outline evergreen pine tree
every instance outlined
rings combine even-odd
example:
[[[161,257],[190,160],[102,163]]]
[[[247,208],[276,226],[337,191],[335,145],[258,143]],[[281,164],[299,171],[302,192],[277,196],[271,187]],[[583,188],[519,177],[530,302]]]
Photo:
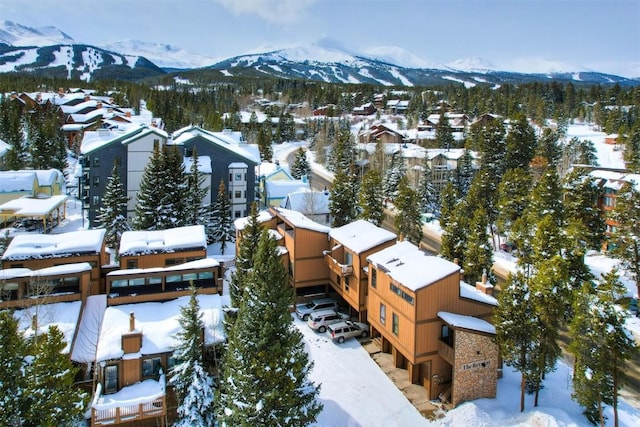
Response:
[[[455,141],[453,135],[452,129],[446,116],[445,109],[441,110],[439,119],[436,125],[435,136],[437,147],[443,149],[448,150],[455,147]]]
[[[329,170],[336,172],[342,170],[347,170],[352,165],[355,160],[355,144],[353,136],[348,128],[341,127],[338,131],[335,143],[333,144],[329,161]]]
[[[203,352],[202,331],[204,326],[197,296],[197,291],[192,281],[190,288],[191,293],[188,305],[181,307],[179,322],[181,329],[176,336],[178,343],[174,351],[176,363],[171,370],[169,383],[173,386],[178,401],[177,418],[173,425],[177,427],[186,427],[197,426],[206,427],[214,425],[215,419],[214,385],[212,378],[205,369],[203,362]]]
[[[494,313],[494,319],[496,330],[496,337],[503,360],[506,364],[520,371],[521,379],[520,412],[525,410],[525,396],[526,386],[532,370],[532,360],[529,353],[532,343],[538,331],[534,316],[534,308],[530,297],[531,293],[526,278],[520,271],[514,275],[510,275],[498,296],[498,305]]]
[[[564,221],[565,217],[564,213],[563,204],[558,201],[562,201],[562,190],[559,178],[555,169],[550,167],[545,169],[545,171],[540,179],[534,187],[532,191],[528,208],[528,212],[532,215],[533,220],[536,222],[546,215],[550,215],[554,222],[559,227],[564,226]]]
[[[394,224],[400,240],[406,240],[418,246],[422,238],[422,225],[419,207],[419,202],[417,193],[409,186],[408,180],[406,176],[401,178],[398,187],[398,195],[395,201],[395,206],[397,210],[394,220]]]
[[[626,363],[639,349],[625,327],[625,312],[617,309],[617,302],[626,292],[618,277],[617,271],[614,270],[602,277],[594,289],[593,284],[586,282],[576,297],[574,311],[575,315],[570,324],[570,335],[572,339],[568,349],[575,357],[573,381],[573,395],[577,402],[585,408],[585,414],[590,423],[603,425],[606,419],[603,412],[603,404],[612,404],[614,416],[614,425],[618,425],[618,391],[625,377]]]
[[[0,425],[7,426],[19,426],[22,418],[22,411],[26,409],[23,404],[24,398],[23,394],[25,390],[25,379],[23,376],[23,371],[24,359],[26,355],[25,350],[25,341],[18,328],[18,322],[14,317],[11,311],[1,309],[0,314],[0,409]]]
[[[385,198],[390,201],[394,201],[398,194],[398,187],[401,179],[405,176],[406,172],[404,166],[402,151],[401,150],[393,154],[390,165],[385,176],[383,189]]]
[[[640,173],[640,121],[637,121],[631,131],[631,135],[626,139],[625,145],[624,156],[626,165],[629,170],[635,173]]]
[[[463,257],[464,261],[463,267],[466,281],[472,285],[481,280],[484,272],[490,276],[493,263],[493,253],[492,246],[489,241],[488,228],[488,219],[483,208],[479,207],[475,211],[469,225],[469,234]],[[490,277],[489,282],[495,282],[494,278]]]
[[[257,138],[257,142],[261,157],[262,160],[271,161],[273,157],[272,139],[271,128],[271,120],[265,120],[265,121],[258,131]]]
[[[340,170],[336,173],[332,184],[329,204],[329,208],[333,223],[332,226],[337,227],[350,223],[357,217],[357,208],[358,192],[357,177],[353,170],[353,167],[346,170]]]
[[[232,274],[229,289],[231,304],[232,307],[236,308],[240,307],[243,297],[246,279],[253,266],[253,256],[257,247],[262,231],[262,227],[258,221],[258,212],[256,203],[252,203],[250,209],[250,213],[245,226],[241,231],[241,238],[238,247],[235,264],[236,268]]]
[[[534,130],[527,120],[525,114],[519,114],[511,124],[509,131],[506,137],[506,148],[504,160],[504,170],[519,168],[528,171],[536,149],[537,142]]]
[[[34,357],[24,368],[25,381],[26,385],[23,394],[25,402],[23,416],[25,421],[23,425],[54,427],[70,424],[81,417],[89,397],[86,393],[75,386],[74,381],[78,368],[74,367],[67,354],[62,352],[66,346],[63,333],[55,325],[49,327],[48,332],[33,339],[28,350]]]
[[[440,255],[446,259],[453,261],[457,259],[460,265],[465,265],[465,253],[469,236],[469,225],[470,219],[467,212],[468,210],[466,203],[460,202],[455,205],[452,212],[448,214],[448,220],[442,225],[443,231],[441,237],[441,246]]]
[[[611,235],[611,241],[613,245],[612,253],[620,259],[623,265],[631,274],[636,283],[639,296],[640,293],[640,218],[637,214],[640,210],[640,191],[636,190],[634,183],[628,183],[623,186],[618,193],[614,209],[610,213],[611,218],[616,222],[615,232]]]
[[[458,188],[459,194],[463,197],[465,197],[469,190],[474,176],[473,161],[470,151],[465,149],[462,156],[458,161],[455,177],[455,181]]]
[[[140,184],[140,188],[137,194],[137,199],[131,225],[134,230],[154,230],[159,229],[160,215],[158,211],[161,205],[163,186],[161,181],[162,177],[163,161],[160,146],[155,144],[149,162],[145,167]]]
[[[291,172],[292,176],[296,179],[300,179],[305,175],[309,180],[311,169],[309,163],[306,156],[306,152],[300,147],[297,151],[295,157],[294,162],[291,168]]]
[[[219,186],[216,201],[213,208],[214,216],[213,235],[214,241],[220,244],[221,253],[224,254],[228,242],[233,242],[235,239],[235,232],[233,222],[231,218],[231,206],[223,179],[221,180]]]
[[[222,425],[233,426],[275,425],[304,426],[312,424],[322,409],[322,405],[316,401],[319,388],[308,379],[312,365],[304,348],[301,333],[295,328],[288,308],[294,298],[292,290],[288,283],[286,270],[281,262],[276,243],[269,235],[268,230],[263,230],[255,253],[253,270],[248,274],[245,298],[228,338],[228,347],[224,356],[220,387],[220,420]]]
[[[419,189],[421,210],[426,213],[430,213],[437,217],[439,214],[439,196],[433,184],[432,172],[426,160],[423,165],[423,172],[420,178]]]
[[[578,222],[583,228],[585,232],[580,234],[586,244],[587,249],[599,249],[604,238],[605,226],[604,212],[597,204],[597,200],[604,196],[604,191],[584,169],[576,168],[564,177],[562,186],[563,190],[563,196],[566,218],[570,221]]]
[[[364,219],[380,227],[384,218],[384,203],[382,189],[382,181],[378,170],[370,169],[365,173],[359,194],[358,203],[359,211],[358,218]]]
[[[206,206],[203,205],[203,201],[208,191],[209,187],[203,187],[205,177],[198,167],[199,159],[196,148],[194,146],[186,186],[186,191],[184,197],[185,212],[184,221],[184,225],[203,225],[207,226],[206,221],[202,221],[206,215]]]
[[[169,229],[182,226],[184,225],[185,211],[185,196],[186,190],[185,173],[183,157],[181,153],[176,145],[163,145],[161,158],[163,167],[160,173],[160,183],[162,190],[158,212],[158,229]]]
[[[0,139],[10,145],[11,149],[7,151],[4,158],[6,165],[9,170],[18,170],[23,169],[27,166],[28,154],[23,132],[24,124],[21,116],[20,103],[7,97],[3,97],[0,107]]]
[[[117,251],[122,233],[130,229],[127,218],[127,206],[128,198],[123,184],[120,177],[118,161],[115,161],[111,174],[104,191],[102,198],[102,202],[96,220],[98,227],[106,229],[105,238],[106,245]]]
[[[498,209],[497,224],[498,228],[501,233],[507,233],[511,230],[513,223],[523,215],[529,204],[529,195],[531,191],[531,175],[521,168],[507,170],[498,188]]]

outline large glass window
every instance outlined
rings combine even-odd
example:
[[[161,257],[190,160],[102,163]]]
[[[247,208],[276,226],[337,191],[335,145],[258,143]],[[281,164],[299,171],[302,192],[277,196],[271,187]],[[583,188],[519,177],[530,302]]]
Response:
[[[109,365],[104,368],[104,387],[105,393],[113,393],[118,391],[118,365]]]
[[[146,377],[154,377],[158,376],[161,368],[162,368],[161,361],[161,357],[155,357],[143,359],[142,364],[142,374],[143,378]]]
[[[392,318],[392,330],[393,334],[397,336],[399,333],[399,318],[397,314],[395,313],[393,313]]]

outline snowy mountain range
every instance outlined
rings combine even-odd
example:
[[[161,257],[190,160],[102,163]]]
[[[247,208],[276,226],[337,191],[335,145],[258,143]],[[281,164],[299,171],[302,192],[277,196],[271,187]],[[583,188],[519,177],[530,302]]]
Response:
[[[0,72],[23,71],[68,78],[75,77],[87,80],[106,77],[132,80],[177,71],[185,73],[189,70],[204,68],[217,71],[224,76],[296,78],[339,83],[365,83],[389,86],[435,85],[457,82],[469,87],[481,84],[488,85],[554,80],[605,84],[638,85],[640,81],[598,72],[576,71],[554,64],[542,64],[556,71],[523,73],[500,70],[478,57],[462,59],[445,64],[431,64],[401,48],[389,46],[374,48],[362,53],[352,51],[339,42],[328,38],[321,39],[315,43],[284,48],[261,47],[249,53],[226,59],[220,59],[192,53],[176,46],[131,40],[125,40],[102,46],[91,46],[74,41],[69,35],[54,27],[32,28],[9,21],[0,21]]]

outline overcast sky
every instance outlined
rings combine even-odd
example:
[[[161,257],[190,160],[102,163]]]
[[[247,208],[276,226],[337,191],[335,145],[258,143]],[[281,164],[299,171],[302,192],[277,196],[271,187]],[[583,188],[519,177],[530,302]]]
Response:
[[[640,76],[640,0],[101,0],[0,0],[0,18],[31,27],[54,26],[68,34],[78,42],[97,45],[128,39],[170,44],[197,53],[221,59],[253,51],[262,46],[278,48],[311,43],[326,37],[337,40],[353,51],[364,53],[380,52],[380,47],[401,47],[415,55],[423,66],[446,63],[476,56],[497,68],[517,71],[578,70],[587,69],[634,77]]]

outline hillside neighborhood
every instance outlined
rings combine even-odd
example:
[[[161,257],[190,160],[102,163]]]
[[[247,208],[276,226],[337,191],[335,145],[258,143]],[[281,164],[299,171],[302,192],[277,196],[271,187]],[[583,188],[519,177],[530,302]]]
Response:
[[[638,385],[618,401],[618,383],[592,400],[573,401],[573,387],[590,387],[591,371],[599,367],[603,389],[611,380],[602,365],[578,358],[578,350],[569,345],[538,357],[546,360],[533,368],[515,356],[522,349],[508,338],[533,333],[516,327],[517,320],[538,319],[540,347],[556,347],[558,330],[571,335],[580,324],[591,325],[589,306],[611,311],[609,335],[621,334],[621,371],[625,362],[636,363],[639,340],[637,270],[616,251],[623,247],[628,218],[636,216],[632,197],[640,192],[639,157],[630,156],[640,135],[637,122],[624,134],[606,131],[592,120],[596,110],[585,106],[585,117],[559,120],[462,111],[431,90],[421,95],[432,104],[417,120],[408,112],[414,98],[404,90],[383,90],[349,108],[332,104],[285,103],[259,94],[247,97],[241,109],[220,114],[220,130],[212,131],[203,117],[180,125],[156,114],[146,100],[128,108],[117,105],[122,93],[62,87],[56,91],[8,92],[1,95],[0,136],[0,310],[11,315],[25,341],[47,335],[51,325],[61,332],[61,353],[73,369],[73,387],[82,392],[76,421],[92,425],[166,425],[178,420],[184,396],[172,378],[181,362],[186,308],[197,304],[199,360],[217,382],[226,378],[225,354],[240,351],[235,326],[247,321],[243,312],[283,281],[287,325],[300,340],[301,359],[315,361],[306,380],[313,402],[306,405],[307,425],[530,425],[536,422],[568,426],[595,423],[630,426],[640,423]],[[329,298],[344,318],[332,325],[364,325],[355,339],[341,339],[329,332],[313,332],[296,307]],[[44,147],[59,147],[39,155],[37,125],[20,126],[18,139],[9,119],[30,111],[44,111],[41,121],[60,124]],[[398,391],[397,382],[419,389],[422,402],[411,402]],[[359,407],[368,399],[386,408],[364,410],[341,405],[342,398]],[[64,167],[36,167],[38,157],[58,159]],[[387,358],[396,383],[375,363],[375,358]],[[351,359],[368,378],[355,377],[343,360]],[[587,285],[614,300],[588,299]],[[229,405],[219,411],[232,423],[238,412]],[[534,291],[521,301],[507,297],[522,289]],[[264,260],[275,280],[265,275],[257,260]],[[506,311],[506,302],[532,311]],[[544,291],[571,296],[558,302]],[[517,166],[498,171],[498,160]],[[535,307],[522,303],[542,296]],[[488,210],[491,196],[500,209]],[[383,404],[387,396],[399,409]],[[264,113],[274,109],[287,112],[277,115]],[[550,310],[539,317],[540,306]]]

